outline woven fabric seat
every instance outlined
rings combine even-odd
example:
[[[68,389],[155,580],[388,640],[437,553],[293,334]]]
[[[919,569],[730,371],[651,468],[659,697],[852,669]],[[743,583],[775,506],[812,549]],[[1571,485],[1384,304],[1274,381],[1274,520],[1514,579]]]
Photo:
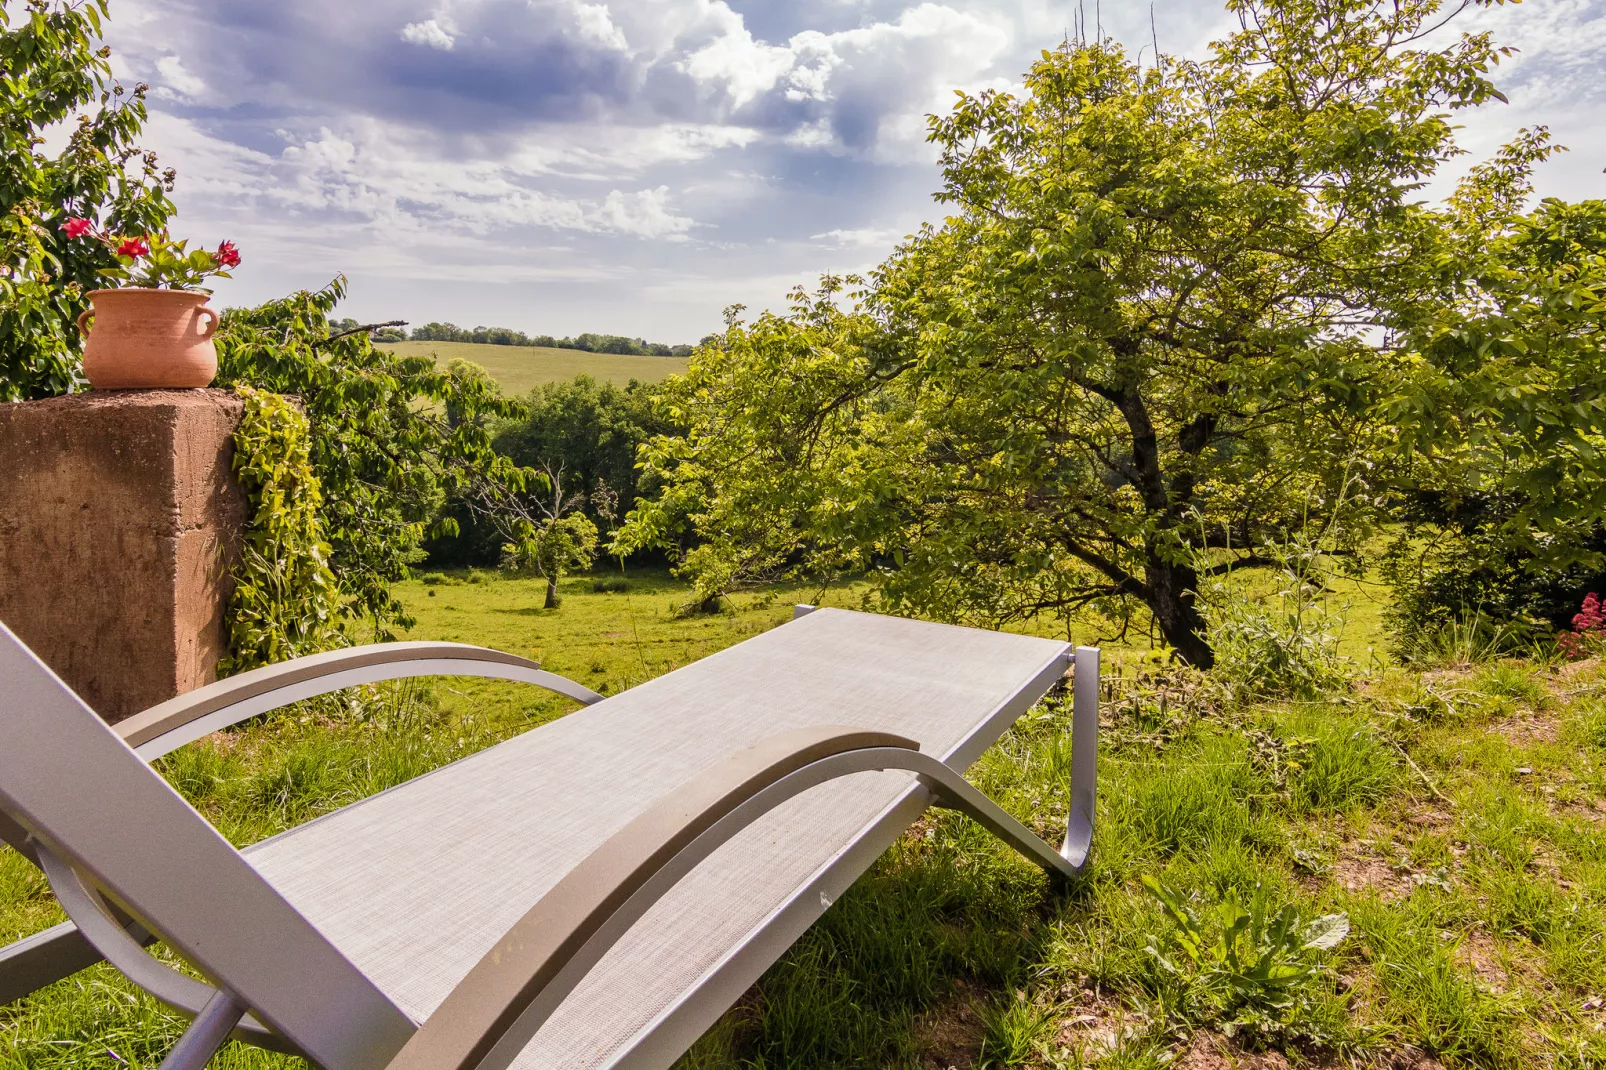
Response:
[[[490,948],[558,879],[671,789],[745,747],[787,730],[830,724],[877,729],[916,739],[924,751],[963,769],[1021,713],[1023,681],[1059,675],[1065,654],[1064,643],[928,623],[825,609],[245,851],[249,863],[409,1015],[423,1022]],[[656,1028],[694,1037],[725,1004],[687,1002],[724,967],[723,987],[746,986],[767,960],[743,970],[732,954],[792,907],[777,938],[788,944],[907,824],[923,801],[911,773],[863,772],[809,790],[745,829],[699,865],[630,929],[545,1024],[515,1066],[600,1067],[624,1058]],[[860,857],[814,886],[834,861],[858,845]]]

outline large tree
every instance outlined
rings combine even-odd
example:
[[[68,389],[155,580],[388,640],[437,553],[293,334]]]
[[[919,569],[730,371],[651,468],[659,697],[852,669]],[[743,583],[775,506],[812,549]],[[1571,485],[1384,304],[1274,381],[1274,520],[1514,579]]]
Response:
[[[1395,380],[1415,308],[1458,270],[1446,213],[1421,202],[1421,184],[1458,151],[1447,114],[1499,96],[1486,74],[1501,53],[1484,33],[1427,43],[1449,13],[1435,0],[1232,0],[1240,27],[1198,63],[1166,56],[1144,69],[1111,40],[1068,43],[1035,63],[1020,94],[962,95],[952,113],[932,120],[949,218],[914,235],[865,282],[851,308],[839,308],[834,279],[815,297],[799,294],[791,314],[733,323],[716,345],[702,347],[666,400],[689,433],[652,442],[645,460],[668,484],[661,500],[639,506],[620,543],[639,546],[690,522],[708,541],[683,563],[705,593],[782,572],[880,565],[881,595],[893,609],[994,623],[1047,613],[1064,617],[1089,603],[1142,603],[1180,656],[1201,667],[1213,661],[1197,593],[1206,574],[1257,560],[1257,549],[1331,513],[1341,499],[1366,500],[1365,459],[1379,452],[1378,388]]]

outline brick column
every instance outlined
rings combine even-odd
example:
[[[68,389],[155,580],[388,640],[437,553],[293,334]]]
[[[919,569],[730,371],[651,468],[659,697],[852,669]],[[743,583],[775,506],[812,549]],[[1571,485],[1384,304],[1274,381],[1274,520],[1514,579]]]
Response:
[[[99,391],[40,401],[0,404],[0,619],[110,723],[215,679],[216,664],[225,650],[223,616],[246,517],[245,495],[231,477],[232,437],[244,405],[231,391],[211,390]]]

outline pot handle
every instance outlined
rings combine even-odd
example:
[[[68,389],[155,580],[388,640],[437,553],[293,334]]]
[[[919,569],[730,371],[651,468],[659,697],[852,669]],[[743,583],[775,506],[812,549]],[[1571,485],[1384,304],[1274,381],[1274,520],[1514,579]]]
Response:
[[[219,322],[219,316],[215,311],[208,307],[203,306],[197,310],[199,314],[208,317],[208,322],[201,336],[202,340],[210,339],[214,335]]]
[[[91,308],[83,311],[77,316],[77,326],[81,337],[87,335],[88,331],[85,321],[94,315],[94,310]]]

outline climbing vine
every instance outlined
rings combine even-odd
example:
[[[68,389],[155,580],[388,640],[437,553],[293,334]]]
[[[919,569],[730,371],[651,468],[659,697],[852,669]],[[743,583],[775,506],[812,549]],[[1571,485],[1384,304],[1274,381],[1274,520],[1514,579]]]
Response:
[[[305,414],[285,396],[241,385],[235,390],[245,403],[245,413],[235,433],[234,471],[248,498],[250,515],[226,618],[230,651],[219,666],[220,676],[343,645],[348,605],[329,563],[330,549],[322,533],[320,484],[310,459],[310,424]]]

